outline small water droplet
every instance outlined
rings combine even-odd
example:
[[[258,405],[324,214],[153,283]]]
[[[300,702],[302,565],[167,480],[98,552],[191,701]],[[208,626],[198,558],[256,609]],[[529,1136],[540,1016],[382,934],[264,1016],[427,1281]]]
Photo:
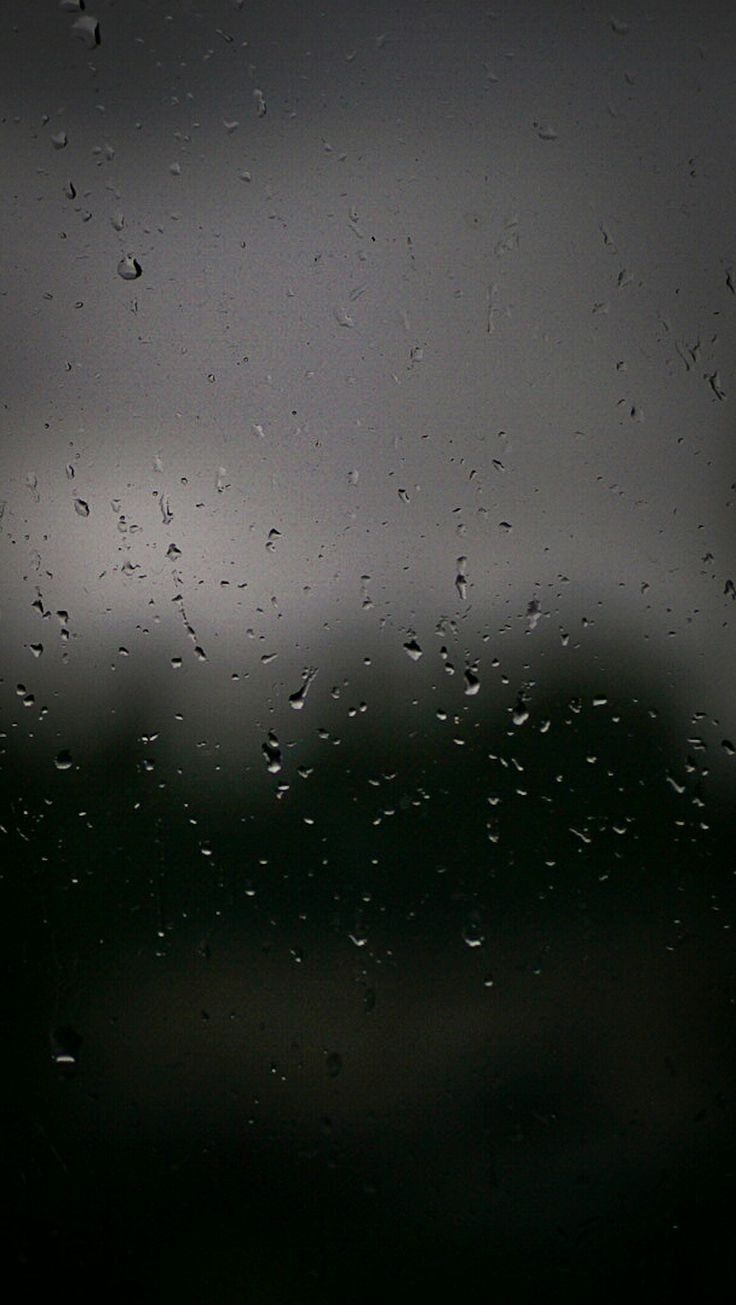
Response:
[[[527,607],[527,616],[528,630],[531,631],[535,629],[541,617],[541,605],[538,600],[532,598]]]
[[[306,696],[310,686],[317,674],[317,668],[309,668],[303,674],[303,682],[300,688],[289,696],[289,700],[290,706],[296,710],[300,710],[303,708]]]
[[[257,115],[259,117],[265,116],[267,111],[267,107],[264,95],[261,89],[255,88],[253,92],[253,96],[256,103]]]
[[[86,501],[80,498],[74,498],[74,505],[75,511],[80,517],[87,518],[90,514],[90,508]]]
[[[136,258],[129,254],[123,257],[119,262],[117,266],[118,275],[125,280],[131,280],[136,279],[142,275],[142,267]]]
[[[99,21],[94,17],[90,15],[84,15],[76,20],[72,25],[72,33],[85,44],[87,48],[91,49],[101,44],[101,34]]]
[[[62,1070],[71,1070],[76,1066],[83,1040],[77,1032],[69,1026],[65,1026],[56,1029],[50,1034],[51,1055],[53,1062]]]
[[[475,920],[472,920],[467,923],[462,932],[462,936],[463,940],[468,947],[473,949],[481,947],[485,940],[479,922]]]
[[[529,718],[529,712],[524,694],[520,692],[517,698],[516,703],[512,712],[512,723],[517,727],[523,725]]]
[[[68,750],[62,750],[57,755],[55,759],[54,764],[57,770],[64,771],[69,770],[73,764],[73,760],[71,754]]]
[[[51,136],[51,141],[52,145],[55,150],[63,150],[68,144],[68,138],[67,133],[63,130],[61,130]]]
[[[417,661],[422,655],[422,650],[416,639],[413,638],[403,644],[403,648],[407,654],[412,660]]]
[[[471,668],[466,668],[464,672],[465,686],[464,693],[468,696],[474,696],[478,694],[480,689],[480,680],[476,673]]]
[[[277,736],[270,730],[266,740],[262,746],[262,751],[267,764],[267,770],[272,774],[279,774],[282,768],[282,755],[281,750]]]

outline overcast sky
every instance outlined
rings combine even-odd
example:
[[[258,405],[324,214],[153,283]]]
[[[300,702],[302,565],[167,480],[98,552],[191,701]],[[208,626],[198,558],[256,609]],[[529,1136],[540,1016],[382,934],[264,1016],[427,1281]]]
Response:
[[[307,664],[325,668],[315,696],[370,654],[404,678],[412,667],[401,646],[413,634],[428,654],[415,675],[438,675],[441,619],[456,621],[458,662],[478,663],[483,685],[491,657],[529,659],[533,638],[558,648],[567,629],[600,659],[604,677],[641,659],[686,707],[735,718],[728,582],[734,572],[732,421],[736,332],[732,66],[735,14],[722,3],[630,5],[612,15],[608,3],[326,4],[90,2],[83,13],[55,0],[4,0],[0,44],[4,202],[2,257],[2,666],[9,703],[19,681],[79,718],[141,678],[174,703],[171,657],[182,657],[188,707],[222,705],[225,732],[232,672],[251,676],[241,692],[285,702]],[[526,611],[533,600],[542,614],[533,632]]]

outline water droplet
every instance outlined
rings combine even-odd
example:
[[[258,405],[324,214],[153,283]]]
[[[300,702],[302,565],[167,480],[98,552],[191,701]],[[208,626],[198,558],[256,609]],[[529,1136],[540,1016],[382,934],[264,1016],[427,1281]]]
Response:
[[[722,739],[722,746],[728,755],[732,755],[736,754],[736,748],[732,742],[727,739]]]
[[[476,920],[472,920],[467,923],[462,932],[462,939],[469,948],[478,948],[482,946],[485,940],[481,928],[480,923]]]
[[[527,616],[528,630],[531,631],[535,629],[541,617],[541,605],[538,600],[532,599],[529,603],[527,609]]]
[[[59,1068],[69,1070],[74,1068],[77,1063],[83,1039],[72,1027],[66,1026],[54,1030],[50,1035],[51,1053],[52,1060]]]
[[[72,767],[73,763],[72,757],[70,752],[66,750],[62,750],[57,755],[55,759],[54,764],[57,770],[64,771],[68,770]]]
[[[303,708],[306,696],[310,686],[317,674],[317,668],[309,668],[303,674],[303,682],[300,688],[289,696],[289,702],[292,708],[299,710]]]
[[[354,325],[354,320],[350,314],[345,310],[337,306],[334,310],[334,316],[339,325],[348,328],[352,328]]]
[[[68,138],[67,133],[63,130],[61,130],[51,136],[51,142],[54,149],[59,150],[66,148],[68,144]]]
[[[168,495],[162,494],[159,501],[161,513],[164,524],[167,525],[173,521],[173,513],[171,509]]]
[[[34,657],[37,658],[41,656],[43,652],[43,644],[39,643],[35,644],[31,644],[30,649]]]
[[[124,215],[120,212],[111,217],[111,224],[116,231],[120,232],[124,229],[125,221]]]
[[[258,117],[262,117],[266,115],[267,109],[265,98],[262,90],[255,88],[253,92],[253,96],[256,103],[257,115]]]
[[[612,16],[610,20],[610,25],[613,32],[618,35],[626,35],[629,31],[629,23]]]
[[[81,517],[85,518],[89,516],[90,512],[90,508],[86,501],[80,498],[74,498],[74,504],[75,512]]]
[[[227,133],[230,134],[234,133],[237,129],[240,123],[236,120],[229,120],[225,119],[227,120],[223,120],[223,125]]]
[[[90,15],[86,15],[77,19],[72,25],[72,31],[74,35],[83,41],[87,48],[91,49],[101,44],[101,37],[99,21],[94,17]]]
[[[541,125],[535,124],[538,137],[544,141],[553,141],[558,139],[557,133],[551,125],[547,124]]]
[[[117,266],[118,275],[125,280],[131,280],[136,279],[142,275],[142,267],[136,258],[129,254],[123,257],[119,262]]]
[[[228,488],[230,483],[227,478],[227,470],[221,466],[218,469],[216,477],[216,490],[218,493],[222,493]]]
[[[273,527],[269,532],[266,543],[266,548],[270,551],[274,551],[276,541],[281,537],[281,532]]]
[[[179,162],[172,162],[169,166],[169,172],[171,176],[178,177],[181,175],[181,166]]]
[[[273,732],[269,731],[266,741],[262,744],[262,751],[266,761],[269,773],[278,774],[282,768],[282,755],[281,750],[277,736]]]
[[[478,694],[480,689],[480,680],[476,673],[471,668],[466,668],[464,672],[465,686],[464,693],[468,696],[474,696]]]
[[[517,697],[516,703],[512,712],[512,721],[515,726],[522,726],[529,718],[529,712],[524,694],[520,692]]]
[[[77,191],[73,183],[69,180],[64,187],[64,193],[66,197],[73,200],[77,195]]]
[[[417,661],[422,655],[422,650],[416,639],[413,638],[403,644],[404,650],[412,660]]]
[[[173,541],[167,549],[166,557],[170,560],[175,560],[181,556],[181,551]]]

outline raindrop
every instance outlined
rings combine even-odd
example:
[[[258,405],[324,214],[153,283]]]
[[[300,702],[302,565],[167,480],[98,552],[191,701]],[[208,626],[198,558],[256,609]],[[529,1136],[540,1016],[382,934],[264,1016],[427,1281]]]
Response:
[[[30,645],[30,650],[35,658],[37,658],[41,656],[43,652],[43,644],[39,643]]]
[[[480,681],[476,673],[468,667],[464,672],[465,686],[464,693],[468,696],[473,696],[477,695],[480,689]]]
[[[463,940],[468,947],[473,948],[478,948],[482,946],[485,940],[478,921],[470,921],[465,927],[462,932]]]
[[[62,771],[68,770],[72,767],[73,763],[72,757],[70,752],[66,750],[62,750],[57,755],[54,762],[56,769]]]
[[[88,517],[90,513],[90,508],[86,501],[80,498],[74,498],[74,507],[77,515],[84,518]]]
[[[736,748],[732,742],[725,738],[722,742],[722,746],[726,753],[731,756],[736,753]]]
[[[537,130],[537,134],[540,139],[544,141],[553,141],[558,138],[557,133],[551,125],[547,124],[541,125],[535,124]]]
[[[416,639],[413,638],[403,644],[404,650],[412,660],[417,661],[422,655],[422,650]]]
[[[174,560],[181,556],[181,551],[173,541],[167,549],[166,557],[170,560]]]
[[[168,495],[165,494],[160,497],[160,508],[163,521],[166,526],[173,521],[173,513],[171,510]]]
[[[68,144],[68,138],[67,133],[63,130],[61,130],[51,136],[51,142],[54,149],[59,150],[64,149]]]
[[[465,601],[467,594],[467,581],[466,570],[468,559],[464,556],[459,556],[456,563],[457,571],[455,581],[455,585],[461,601]]]
[[[79,18],[72,24],[72,31],[79,39],[83,40],[86,46],[91,49],[101,44],[101,38],[99,21],[91,15],[87,15]]]
[[[281,532],[274,528],[269,531],[266,543],[266,548],[270,551],[274,551],[276,541],[281,537]]]
[[[309,668],[303,674],[303,682],[300,688],[289,696],[289,705],[297,711],[303,708],[306,696],[310,686],[317,674],[317,668]]]
[[[282,768],[282,755],[281,750],[277,736],[270,730],[266,740],[262,746],[262,751],[266,761],[269,773],[278,774]]]
[[[216,477],[216,491],[220,493],[224,492],[229,486],[229,482],[227,478],[227,473],[225,467],[219,466]]]
[[[223,120],[223,125],[227,133],[230,134],[234,133],[237,129],[240,123],[236,120]]]
[[[266,115],[267,109],[265,98],[263,92],[256,87],[253,92],[253,96],[256,102],[257,116],[262,117]]]
[[[125,219],[123,214],[119,212],[115,214],[111,217],[111,223],[115,231],[120,232],[123,230],[125,223]]]
[[[117,266],[118,275],[123,279],[129,281],[140,277],[142,273],[142,267],[136,258],[129,254],[123,257],[119,262]]]
[[[541,617],[541,605],[538,600],[532,599],[529,603],[527,609],[527,616],[528,630],[531,631],[535,629]]]
[[[527,706],[526,699],[521,691],[517,697],[516,703],[512,712],[512,721],[515,726],[522,726],[529,718],[529,712]]]
[[[82,1038],[73,1028],[67,1026],[54,1030],[50,1036],[51,1056],[54,1063],[62,1069],[71,1069],[76,1065],[82,1044]]]
[[[334,310],[334,316],[339,325],[348,328],[352,328],[354,325],[354,319],[343,309],[337,306]]]

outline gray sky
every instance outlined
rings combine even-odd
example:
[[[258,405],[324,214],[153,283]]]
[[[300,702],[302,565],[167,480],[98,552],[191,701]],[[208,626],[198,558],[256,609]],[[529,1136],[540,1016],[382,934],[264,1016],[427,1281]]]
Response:
[[[314,700],[369,655],[409,693],[440,675],[439,644],[453,640],[459,665],[478,662],[483,692],[493,655],[517,664],[560,646],[563,629],[610,681],[620,660],[645,663],[682,705],[734,720],[730,579],[733,561],[731,426],[736,297],[727,280],[733,248],[733,14],[726,6],[659,3],[611,15],[608,4],[431,4],[321,5],[100,3],[86,8],[99,19],[101,44],[91,49],[56,0],[5,0],[0,41],[4,199],[2,263],[2,668],[10,700],[19,681],[50,702],[50,729],[78,730],[119,698],[121,685],[145,681],[171,714],[182,695],[170,658],[182,657],[188,714],[229,733],[232,673],[241,672],[240,703],[282,709],[306,665],[320,665]],[[70,642],[31,605],[40,593],[45,611],[69,611]],[[413,667],[400,646],[413,632],[428,655]],[[461,555],[469,587],[463,600],[455,583]],[[541,603],[538,627],[529,634],[527,605]],[[126,257],[141,266],[136,280],[120,276]]]

